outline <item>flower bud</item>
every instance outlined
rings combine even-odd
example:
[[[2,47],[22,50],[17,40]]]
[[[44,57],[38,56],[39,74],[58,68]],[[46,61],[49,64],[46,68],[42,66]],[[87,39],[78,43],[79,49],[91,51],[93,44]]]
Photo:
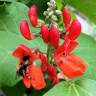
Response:
[[[50,64],[48,66],[48,74],[49,78],[54,78],[52,77],[56,76],[57,72],[56,74],[56,70],[54,66]]]
[[[81,25],[79,21],[75,19],[75,21],[74,19],[69,30],[68,38],[71,40],[75,40],[80,34],[81,32]]]
[[[41,52],[40,57],[42,63],[41,64],[41,68],[42,72],[46,72],[47,68],[47,60],[46,56],[42,53]]]
[[[30,21],[30,22],[33,27],[36,27],[38,22],[37,9],[35,5],[34,5],[30,8],[29,9],[28,13]]]
[[[64,7],[62,11],[63,21],[66,27],[70,24],[71,19],[71,15],[67,9],[65,8]]]
[[[55,47],[58,47],[59,43],[60,34],[59,33],[58,29],[53,25],[51,25],[49,35],[49,40],[51,45]]]
[[[42,25],[41,28],[41,33],[43,41],[47,43],[49,42],[49,31],[47,27],[48,26]]]
[[[53,65],[49,64],[48,67],[48,76],[52,81],[53,85],[57,84],[59,80],[57,75],[55,67]]]
[[[28,24],[26,20],[22,20],[22,22],[20,24],[20,31],[23,37],[28,40],[32,40],[33,37],[31,33],[30,34],[30,30]]]

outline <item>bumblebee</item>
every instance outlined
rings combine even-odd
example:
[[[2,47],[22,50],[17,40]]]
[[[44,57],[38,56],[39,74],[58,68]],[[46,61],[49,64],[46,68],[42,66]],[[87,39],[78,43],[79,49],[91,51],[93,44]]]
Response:
[[[30,63],[29,60],[30,56],[24,56],[21,62],[20,63],[20,67],[17,71],[16,73],[16,77],[23,76],[25,76],[27,67],[31,64]]]

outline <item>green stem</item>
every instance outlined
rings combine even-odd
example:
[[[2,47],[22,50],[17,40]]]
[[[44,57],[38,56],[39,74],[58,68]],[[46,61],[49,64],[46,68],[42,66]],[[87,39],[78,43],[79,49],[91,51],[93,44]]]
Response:
[[[47,51],[47,63],[50,64],[50,53],[49,55],[50,51],[50,47],[51,48],[50,44],[48,44]]]

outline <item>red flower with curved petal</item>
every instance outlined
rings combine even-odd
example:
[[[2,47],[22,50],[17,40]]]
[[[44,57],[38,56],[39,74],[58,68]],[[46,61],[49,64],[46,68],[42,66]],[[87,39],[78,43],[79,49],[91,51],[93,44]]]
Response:
[[[55,58],[55,61],[56,63],[61,70],[64,74],[65,75],[69,78],[75,78],[79,76],[82,76],[84,73],[86,69],[86,65],[84,61],[79,57],[73,54],[70,54],[65,57],[64,55],[59,56],[56,60]]]

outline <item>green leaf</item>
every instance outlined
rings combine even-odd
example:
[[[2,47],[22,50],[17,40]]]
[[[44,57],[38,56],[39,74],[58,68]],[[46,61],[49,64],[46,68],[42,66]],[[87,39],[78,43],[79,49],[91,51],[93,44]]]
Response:
[[[79,56],[84,60],[87,65],[87,69],[84,75],[84,78],[87,78],[96,79],[96,41],[92,38],[91,37],[84,34],[81,34],[79,38],[77,40],[79,43],[79,45],[73,53],[78,55]]]
[[[53,87],[52,89],[47,92],[44,96],[96,96],[96,81],[95,80],[85,79],[87,80],[83,80],[74,82],[65,82],[67,81],[63,82],[62,82]]]
[[[15,3],[9,3],[5,4],[5,5],[1,11],[0,9],[0,30],[3,31],[8,31],[13,32],[17,34],[20,34],[19,29],[19,27],[21,20],[25,18],[25,19],[29,18],[27,17],[27,13],[28,7],[21,3],[13,2]]]
[[[88,17],[89,17],[90,20],[96,23],[96,9],[95,11],[96,7],[96,0],[73,0],[75,1],[71,0],[69,1],[70,3],[68,4],[70,4],[74,7],[79,11],[83,13]]]

